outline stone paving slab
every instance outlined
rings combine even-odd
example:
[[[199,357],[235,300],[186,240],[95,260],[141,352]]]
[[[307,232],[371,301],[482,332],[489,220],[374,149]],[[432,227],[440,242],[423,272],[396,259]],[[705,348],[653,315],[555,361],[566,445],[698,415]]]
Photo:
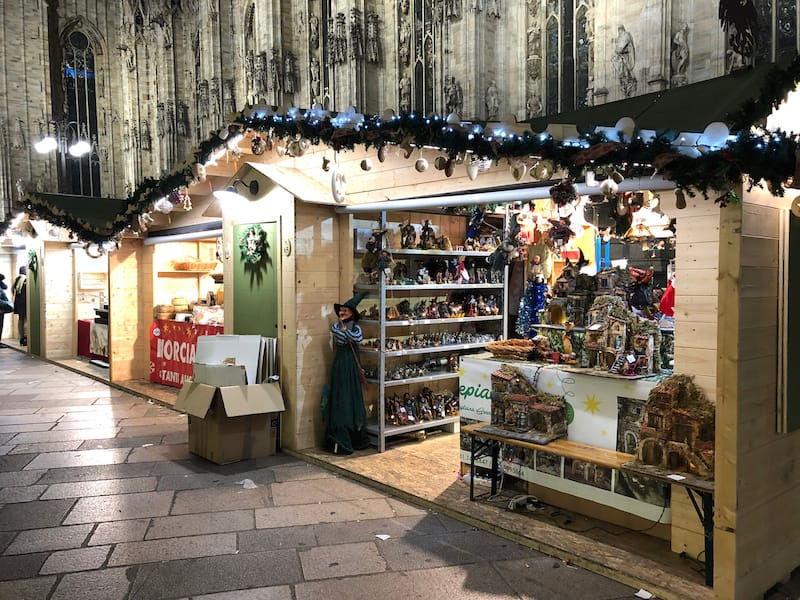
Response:
[[[566,598],[577,598],[584,597],[590,589],[592,600],[613,600],[621,598],[633,598],[634,589],[621,583],[606,578],[586,570],[571,566],[567,566],[560,560],[543,555],[533,559],[494,562],[493,567],[510,587],[523,598],[530,597],[540,600],[562,600]]]
[[[37,455],[25,468],[28,469],[46,469],[79,466],[91,466],[121,463],[125,461],[130,451],[129,449],[103,449],[99,450],[91,450],[67,452],[46,453]]]
[[[131,585],[129,579],[130,575],[127,568],[108,568],[102,570],[68,574],[63,576],[50,600],[125,600]]]
[[[0,581],[6,581],[16,579],[25,579],[34,577],[38,574],[41,567],[49,555],[48,552],[9,556],[0,556]]]
[[[392,517],[394,513],[387,501],[382,498],[324,503],[310,505],[299,505],[259,509],[255,510],[256,528],[270,528],[321,523],[339,522]]]
[[[19,432],[46,431],[50,430],[58,422],[54,421],[43,421],[31,423],[8,425],[0,425],[0,433],[4,434],[9,433],[15,434]]]
[[[539,600],[538,596],[527,595],[517,596],[506,582],[487,563],[460,567],[448,567],[403,573],[391,572],[344,579],[302,583],[295,587],[295,600],[348,600],[374,598],[382,600],[441,600],[447,598],[454,600],[495,600],[499,598],[520,598],[524,600]],[[574,600],[591,600],[585,596],[574,596]],[[566,600],[570,596],[565,596],[560,600]]]
[[[40,414],[7,415],[0,416],[0,427],[4,427],[0,431],[4,432],[8,431],[8,426],[15,425],[40,424],[48,424],[48,428],[54,424],[58,420],[57,415],[47,414]]]
[[[11,543],[14,538],[15,538],[16,534],[15,532],[0,532],[0,554],[2,554],[5,550]]]
[[[81,450],[120,448],[138,448],[146,446],[155,446],[162,443],[163,436],[159,435],[148,436],[137,438],[120,438],[104,439],[86,440],[78,447]]]
[[[153,470],[153,464],[143,463],[126,464],[120,464],[102,465],[82,467],[67,467],[50,469],[40,478],[39,483],[48,484],[84,481],[114,479],[149,476]]]
[[[13,438],[12,443],[18,444],[29,443],[57,442],[72,441],[81,441],[91,439],[106,439],[115,437],[119,430],[115,427],[92,428],[60,430],[52,430],[44,432],[34,432],[20,433]]]
[[[275,477],[275,481],[281,482],[285,482],[312,479],[329,479],[335,477],[332,473],[314,465],[305,464],[294,466],[282,466],[274,468],[273,471]]]
[[[32,485],[38,482],[39,480],[46,471],[42,470],[38,471],[18,471],[0,472],[0,488],[5,487],[23,486]]]
[[[276,586],[267,588],[259,588],[229,592],[222,592],[211,594],[197,596],[193,596],[191,600],[294,600],[291,588],[287,586]]]
[[[339,544],[332,546],[323,546],[300,551],[299,555],[305,580],[327,579],[382,572],[386,570],[386,563],[379,553],[374,543],[370,542]]]
[[[97,546],[93,547],[83,548],[53,552],[47,559],[40,570],[40,574],[53,574],[92,570],[100,568],[105,562],[111,547],[109,546]]]
[[[190,454],[188,448],[188,444],[182,444],[178,445],[162,445],[133,448],[130,453],[127,459],[127,463],[144,462],[156,462],[161,461],[184,460],[189,458]]]
[[[145,517],[163,516],[168,515],[173,498],[173,492],[146,492],[104,496],[90,497],[77,500],[75,507],[64,520],[64,524],[72,524],[111,521],[135,519]]]
[[[34,454],[58,452],[78,450],[82,444],[82,440],[72,440],[74,441],[59,442],[31,443],[14,445],[9,454]]]
[[[3,553],[9,555],[49,551],[63,550],[81,547],[93,529],[93,524],[82,524],[84,525],[66,526],[21,531]]]
[[[13,472],[23,470],[35,457],[35,455],[31,454],[29,455],[10,455],[0,456],[0,473],[5,472]]]
[[[156,477],[142,477],[138,478],[131,478],[89,481],[68,483],[51,484],[41,499],[77,498],[91,496],[103,496],[117,494],[125,494],[135,492],[150,492],[156,489],[157,481]]]
[[[38,501],[0,506],[0,531],[16,531],[28,529],[37,529],[60,525],[76,501],[70,499],[60,500]]]
[[[437,517],[425,514],[408,517],[403,517],[363,520],[356,522],[332,523],[314,525],[314,531],[319,545],[331,545],[339,543],[344,543],[364,541],[374,541],[377,535],[388,535],[392,538],[397,538],[409,535],[437,535],[447,531]]]
[[[226,555],[199,559],[172,561],[166,563],[141,565],[138,570],[128,600],[163,600],[181,597],[192,597],[196,595],[258,587],[296,584],[302,581],[302,574],[298,556],[294,550],[280,550],[232,555]]]
[[[88,543],[90,545],[96,545],[113,544],[122,542],[137,541],[143,541],[150,523],[150,519],[135,519],[120,521],[105,522],[97,524],[96,528]]]
[[[261,486],[251,489],[245,489],[242,485],[235,486],[227,485],[218,487],[195,490],[187,490],[176,492],[174,504],[170,512],[173,515],[233,510],[262,508],[271,505],[269,487]]]
[[[0,582],[0,598],[32,600],[47,600],[51,590],[56,582],[56,577],[51,576],[47,577],[38,577],[34,579],[23,579],[11,581]]]
[[[357,483],[336,477],[337,478],[320,478],[295,481],[279,482],[271,485],[274,506],[304,504],[309,504],[342,500],[349,500],[384,497],[384,494],[376,490]]]
[[[0,489],[0,505],[5,504],[24,502],[30,502],[38,499],[48,487],[43,485],[35,485],[33,486],[4,488]]]
[[[149,541],[120,543],[115,546],[108,562],[109,566],[117,566],[195,558],[228,554],[233,554],[237,552],[237,538],[235,533],[214,534]]]
[[[244,531],[239,532],[238,537],[239,548],[241,552],[253,552],[291,548],[303,549],[316,546],[317,542],[313,526],[307,524],[306,526],[284,527],[272,529],[263,529]]]
[[[150,540],[165,538],[227,532],[232,532],[255,529],[255,518],[252,509],[196,514],[153,518],[145,538]]]

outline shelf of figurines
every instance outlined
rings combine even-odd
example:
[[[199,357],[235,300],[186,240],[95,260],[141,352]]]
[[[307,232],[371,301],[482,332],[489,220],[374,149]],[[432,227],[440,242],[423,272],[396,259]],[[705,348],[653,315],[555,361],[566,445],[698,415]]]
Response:
[[[430,249],[414,248],[382,248],[396,257],[403,256],[412,256],[416,257],[435,256],[447,257],[458,256],[464,256],[465,258],[476,257],[481,257],[485,258],[490,256],[494,248],[489,248],[485,250],[466,250],[459,247],[451,249],[442,249],[434,248]],[[354,252],[357,255],[368,253],[372,250],[363,249],[355,249]]]
[[[399,327],[406,326],[431,325],[457,323],[467,323],[502,320],[504,316],[498,315],[481,316],[473,317],[453,317],[429,319],[430,318],[421,318],[419,319],[413,318],[394,320],[388,320],[384,323],[386,327]],[[373,325],[377,326],[381,323],[377,320],[361,318],[360,324],[365,325]]]
[[[487,343],[497,340],[497,336],[490,334],[470,334],[475,341],[465,342],[461,343],[455,342],[445,341],[438,344],[432,343],[428,346],[418,347],[407,347],[403,345],[402,349],[397,346],[386,346],[397,348],[393,350],[384,350],[383,354],[388,357],[397,357],[427,354],[439,352],[453,352],[465,350],[480,349],[484,348]],[[365,340],[360,349],[361,353],[366,354],[378,354],[382,351],[375,346],[368,345],[373,340]]]
[[[408,392],[402,393],[386,394],[384,398],[384,435],[389,436],[458,423],[460,419],[459,412],[458,394],[447,390],[440,390],[436,391],[424,386],[418,393],[414,394]]]
[[[431,290],[466,290],[491,289],[502,290],[504,287],[504,283],[420,283],[409,279],[407,283],[388,284],[384,287],[386,291],[396,291],[400,290],[404,291]],[[354,287],[356,291],[373,292],[380,290],[378,284],[370,284],[356,283]]]
[[[388,437],[395,436],[423,430],[432,429],[441,426],[447,426],[454,427],[459,424],[460,416],[456,416],[446,417],[429,421],[425,421],[409,423],[402,425],[385,425],[383,436]],[[368,423],[366,428],[369,434],[379,436],[379,425],[376,423]]]
[[[566,325],[562,324],[540,323],[530,325],[531,330],[538,329],[543,329],[566,332],[567,330],[577,333],[585,333],[587,328],[585,327],[572,326],[568,328]],[[660,327],[661,334],[674,334],[674,327]]]

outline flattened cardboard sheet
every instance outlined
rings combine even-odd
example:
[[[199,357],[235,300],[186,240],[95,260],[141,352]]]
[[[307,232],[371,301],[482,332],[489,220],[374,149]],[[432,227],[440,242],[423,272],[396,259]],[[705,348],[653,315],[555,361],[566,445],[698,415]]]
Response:
[[[280,388],[277,383],[264,383],[266,384],[239,386],[219,387],[226,415],[230,417],[285,411],[285,407]]]

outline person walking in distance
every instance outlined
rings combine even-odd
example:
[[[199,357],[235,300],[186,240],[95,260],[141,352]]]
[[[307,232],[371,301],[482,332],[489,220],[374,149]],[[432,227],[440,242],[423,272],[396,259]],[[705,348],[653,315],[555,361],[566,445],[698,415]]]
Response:
[[[13,312],[18,315],[18,326],[19,342],[21,346],[27,346],[26,321],[27,323],[27,270],[25,266],[19,267],[19,273],[15,280],[12,288],[14,308]]]
[[[10,301],[6,292],[8,286],[5,281],[5,275],[0,272],[0,338],[1,340],[3,331],[5,314],[13,312],[13,303]],[[5,347],[1,342],[0,344],[0,348]]]

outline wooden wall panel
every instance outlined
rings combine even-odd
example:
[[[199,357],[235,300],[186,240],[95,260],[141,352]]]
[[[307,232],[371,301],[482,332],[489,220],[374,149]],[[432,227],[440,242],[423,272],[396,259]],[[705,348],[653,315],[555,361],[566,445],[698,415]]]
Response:
[[[134,379],[142,370],[142,362],[149,361],[149,338],[139,333],[148,330],[153,318],[145,319],[144,310],[152,311],[152,307],[143,307],[139,301],[139,264],[143,247],[142,241],[138,239],[129,239],[124,242],[119,249],[109,255],[109,346],[110,380],[116,382]]]
[[[41,304],[43,309],[41,350],[44,357],[55,360],[74,357],[77,349],[77,337],[72,335],[77,328],[75,310],[75,278],[73,266],[73,252],[69,245],[61,242],[45,242],[42,257],[41,275],[44,279],[42,290],[44,297]]]
[[[718,375],[717,322],[718,312],[720,211],[714,203],[697,198],[689,200],[686,209],[669,211],[669,197],[664,209],[677,218],[677,233],[675,262],[676,270],[674,372],[693,376],[695,383],[703,389],[710,401],[716,402],[716,384]],[[684,490],[673,488],[672,505],[671,547],[674,552],[684,552],[693,557],[699,556],[704,547],[702,526]]]

